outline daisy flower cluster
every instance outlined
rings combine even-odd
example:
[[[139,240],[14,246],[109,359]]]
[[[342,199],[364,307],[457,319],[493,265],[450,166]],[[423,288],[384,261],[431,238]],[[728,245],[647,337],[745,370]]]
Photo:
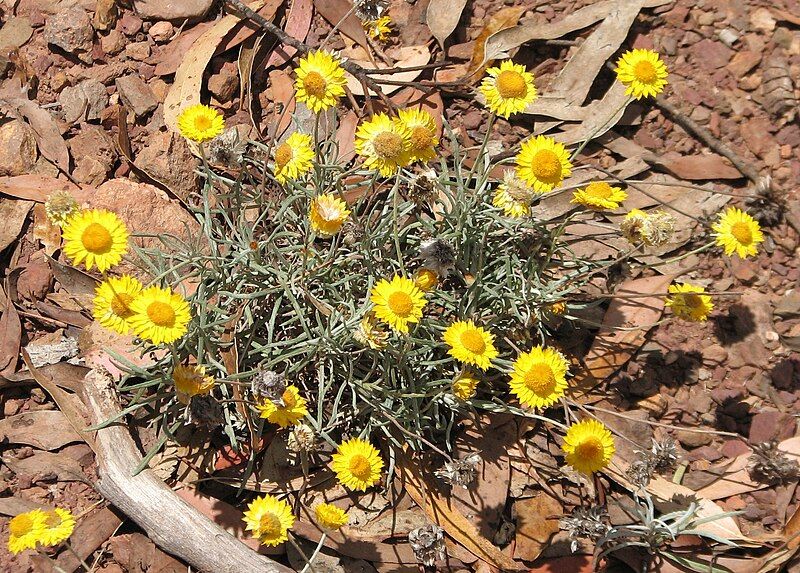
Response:
[[[69,510],[57,507],[53,509],[36,509],[14,516],[9,522],[8,527],[9,533],[8,548],[11,553],[17,554],[23,551],[43,547],[51,547],[59,545],[66,541],[72,534],[76,524],[76,519]]]

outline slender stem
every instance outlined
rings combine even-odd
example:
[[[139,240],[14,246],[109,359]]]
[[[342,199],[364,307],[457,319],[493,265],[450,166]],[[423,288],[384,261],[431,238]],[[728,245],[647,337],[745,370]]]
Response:
[[[315,559],[323,546],[327,538],[327,533],[324,531],[314,551],[304,567],[300,573],[306,573],[310,567],[313,570],[312,564]]]
[[[64,544],[66,547],[80,563],[87,573],[91,573],[91,568],[85,561],[74,549],[68,541],[65,541]]]
[[[611,122],[614,120],[615,116],[629,104],[633,100],[632,96],[629,96],[609,117],[603,124],[593,130],[582,142],[575,150],[570,157],[570,162],[573,162],[575,159],[592,139],[604,128]]]

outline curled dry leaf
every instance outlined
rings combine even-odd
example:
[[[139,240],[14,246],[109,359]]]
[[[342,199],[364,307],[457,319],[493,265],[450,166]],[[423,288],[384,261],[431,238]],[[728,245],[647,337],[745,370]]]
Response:
[[[455,29],[461,17],[463,11],[467,3],[467,0],[431,0],[428,6],[426,16],[426,22],[432,33],[442,47],[447,39]]]
[[[6,306],[0,319],[0,376],[6,376],[14,373],[19,356],[22,331],[19,316],[14,305],[10,300],[6,299]]]
[[[488,38],[499,31],[510,28],[516,25],[525,9],[525,7],[509,7],[503,8],[491,16],[488,22],[475,40],[474,48],[473,52],[465,80],[471,83],[479,81],[485,69],[492,64],[492,60],[485,60],[485,49]]]
[[[19,98],[5,101],[3,107],[10,107],[25,118],[34,132],[38,148],[41,155],[65,172],[69,174],[70,162],[70,156],[68,147],[55,120],[51,114],[37,105],[34,101]]]
[[[382,69],[424,66],[430,61],[431,55],[429,50],[425,45],[401,47],[399,51],[400,58],[392,67],[380,61],[376,67]],[[388,79],[392,81],[413,82],[420,74],[421,70],[412,70],[392,74],[373,76],[379,86],[386,95],[391,94],[398,90],[401,86],[381,84],[380,79]],[[347,86],[354,95],[364,96],[364,88],[359,80],[346,72]],[[373,67],[372,63],[361,58],[351,58],[355,63],[368,68]]]
[[[531,561],[536,560],[548,544],[552,536],[559,531],[559,519],[563,514],[563,508],[557,500],[545,493],[541,493],[532,498],[517,501],[514,505],[517,526],[515,534],[516,544],[514,554],[515,558]]]
[[[16,200],[5,198],[0,198],[0,221],[2,221],[2,225],[0,225],[0,251],[4,250],[15,241],[20,234],[34,203],[24,200]]]
[[[284,29],[287,34],[296,39],[304,41],[310,28],[314,8],[312,0],[292,0]],[[292,56],[296,53],[296,49],[288,45],[278,44],[263,67],[269,69],[270,67],[281,66],[290,60]]]

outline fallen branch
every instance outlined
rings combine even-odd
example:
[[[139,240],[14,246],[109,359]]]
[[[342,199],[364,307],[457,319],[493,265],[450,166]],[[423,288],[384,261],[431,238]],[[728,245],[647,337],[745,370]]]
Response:
[[[97,431],[95,451],[100,479],[95,488],[117,508],[143,528],[152,541],[165,551],[180,558],[197,570],[212,573],[237,573],[241,571],[252,573],[290,573],[290,569],[256,553],[180,498],[148,469],[133,477],[132,472],[143,459],[124,425],[112,425]],[[96,370],[92,370],[85,377],[83,390],[86,404],[92,424],[99,424],[119,414],[121,409],[111,378]]]
[[[294,48],[300,53],[304,55],[313,50],[310,46],[288,34],[239,0],[226,0],[226,3],[238,12],[256,24],[263,30],[275,35],[279,41]],[[367,70],[353,61],[344,60],[340,62],[341,67],[355,77],[377,95],[390,110],[398,108],[385,94],[378,83],[367,75]]]

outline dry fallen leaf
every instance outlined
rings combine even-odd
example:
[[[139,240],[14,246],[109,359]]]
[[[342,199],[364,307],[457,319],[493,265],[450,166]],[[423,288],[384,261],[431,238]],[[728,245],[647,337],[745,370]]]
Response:
[[[64,191],[73,193],[80,190],[77,186],[66,180],[40,175],[22,175],[11,177],[0,177],[0,193],[21,199],[43,203],[46,201],[48,196],[55,192]]]
[[[298,40],[304,41],[310,28],[313,15],[313,0],[293,0],[291,4],[284,28],[285,33]],[[264,65],[264,69],[281,66],[290,60],[292,56],[296,53],[296,49],[290,46],[282,44],[278,44]]]
[[[0,251],[4,250],[10,245],[15,242],[21,232],[33,203],[29,201],[4,198],[0,198],[0,220],[2,223],[0,226]]]
[[[362,24],[353,9],[353,2],[350,0],[314,0],[314,5],[318,13],[330,23],[338,28],[341,33],[347,36],[368,52],[370,49],[368,40]]]
[[[467,0],[431,0],[428,6],[426,14],[426,23],[442,48],[446,40],[455,29],[461,17],[461,15],[467,3]]]
[[[559,520],[563,513],[563,508],[557,500],[545,493],[541,493],[534,497],[517,501],[514,505],[517,526],[515,534],[516,545],[514,553],[515,558],[530,561],[537,559],[549,542],[552,536],[559,531]]]
[[[473,83],[480,80],[483,74],[484,70],[492,64],[492,60],[487,60],[484,58],[486,43],[489,37],[499,31],[510,28],[516,25],[525,9],[525,7],[506,7],[493,14],[481,32],[475,40],[473,52],[467,73],[465,78],[468,82]]]
[[[26,412],[5,418],[0,421],[0,434],[4,435],[8,443],[29,445],[42,450],[57,450],[70,443],[84,441],[83,437],[71,427],[67,418],[60,410],[42,410]]]
[[[400,58],[392,67],[382,61],[373,66],[379,69],[388,69],[394,67],[400,68],[407,67],[417,67],[427,64],[430,60],[431,55],[429,49],[425,46],[404,46],[399,49]],[[411,82],[420,75],[421,70],[413,70],[393,74],[376,76],[374,79],[383,92],[388,95],[398,90],[401,86],[395,85],[381,84],[380,80],[385,79],[393,81]],[[358,79],[346,72],[347,86],[355,96],[364,96],[364,87]],[[373,67],[372,63],[364,59],[363,51],[361,56],[349,58],[355,63],[368,68]]]
[[[13,302],[7,299],[6,306],[0,319],[0,376],[6,376],[14,373],[16,369],[16,365],[19,357],[22,332],[19,316]]]
[[[576,399],[583,402],[590,400],[589,394],[592,389],[620,369],[639,349],[645,342],[647,333],[659,319],[664,309],[665,293],[672,280],[672,276],[653,276],[629,281],[621,285],[614,293],[623,297],[613,299],[604,317],[603,324],[584,360],[584,365],[577,372],[571,383]],[[620,327],[632,330],[616,330]],[[623,298],[627,295],[633,298]]]

